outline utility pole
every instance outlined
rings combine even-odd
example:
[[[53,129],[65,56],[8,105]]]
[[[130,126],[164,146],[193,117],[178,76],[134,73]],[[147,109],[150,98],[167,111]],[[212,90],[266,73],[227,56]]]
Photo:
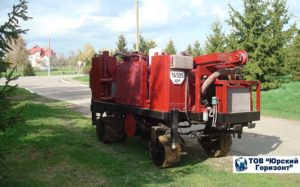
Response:
[[[51,74],[51,53],[50,40],[50,35],[49,33],[49,38],[48,43],[49,47],[48,45],[49,55],[49,61],[48,72],[48,76],[52,75]]]
[[[136,4],[136,51],[139,52],[139,1],[137,0],[135,0]]]

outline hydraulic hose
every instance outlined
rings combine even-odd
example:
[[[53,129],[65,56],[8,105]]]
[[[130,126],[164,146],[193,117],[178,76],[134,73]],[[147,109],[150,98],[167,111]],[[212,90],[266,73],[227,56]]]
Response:
[[[239,67],[235,67],[237,68],[229,68],[221,69],[211,74],[204,82],[201,88],[201,93],[204,94],[207,89],[216,79],[222,75],[224,75],[237,74],[241,72],[241,68]]]

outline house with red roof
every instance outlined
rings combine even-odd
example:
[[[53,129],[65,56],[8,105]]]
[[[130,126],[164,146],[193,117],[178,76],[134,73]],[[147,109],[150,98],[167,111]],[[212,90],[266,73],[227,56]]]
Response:
[[[49,58],[57,55],[56,54],[51,48],[51,52],[49,49],[50,48],[41,48],[41,47],[37,45],[30,49],[29,50],[29,56],[28,58],[32,66],[33,67],[37,69],[44,70],[48,69],[49,65]]]

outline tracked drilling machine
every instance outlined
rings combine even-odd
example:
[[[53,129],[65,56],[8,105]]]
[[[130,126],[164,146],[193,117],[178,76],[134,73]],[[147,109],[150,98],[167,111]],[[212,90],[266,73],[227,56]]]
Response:
[[[193,135],[209,156],[218,157],[222,156],[230,151],[233,136],[241,137],[244,127],[255,128],[255,121],[260,120],[260,82],[242,80],[241,71],[248,60],[247,52],[241,50],[225,53],[217,53],[194,57],[183,55],[170,55],[156,52],[152,57],[139,53],[118,53],[111,55],[106,51],[95,56],[92,60],[92,67],[90,73],[90,86],[92,93],[91,105],[92,121],[96,128],[97,135],[100,141],[106,143],[125,141],[127,137],[140,136],[149,140],[149,150],[151,159],[158,167],[168,167],[180,161],[183,150],[184,141],[182,135]],[[178,130],[182,128],[186,130],[183,132]],[[195,128],[200,125],[205,128]]]

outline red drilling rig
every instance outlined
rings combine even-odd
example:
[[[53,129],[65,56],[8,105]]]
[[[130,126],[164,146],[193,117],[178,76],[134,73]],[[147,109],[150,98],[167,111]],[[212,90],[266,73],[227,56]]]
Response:
[[[92,59],[92,68],[90,72],[90,86],[92,93],[91,107],[92,115],[92,121],[96,128],[97,135],[100,141],[106,143],[125,141],[127,137],[140,136],[149,139],[149,148],[150,156],[154,163],[161,167],[168,167],[175,163],[179,162],[183,151],[184,140],[181,136],[188,135],[197,138],[204,151],[210,156],[217,157],[222,156],[230,151],[232,140],[231,135],[241,137],[243,127],[254,128],[256,124],[252,122],[260,119],[260,81],[244,81],[240,75],[242,67],[248,62],[247,52],[241,50],[225,53],[217,53],[194,57],[183,54],[179,55],[160,54],[156,53],[151,57],[138,53],[117,53],[112,56],[106,51]],[[253,89],[256,89],[256,102],[253,102]],[[179,130],[185,128],[184,132]]]

